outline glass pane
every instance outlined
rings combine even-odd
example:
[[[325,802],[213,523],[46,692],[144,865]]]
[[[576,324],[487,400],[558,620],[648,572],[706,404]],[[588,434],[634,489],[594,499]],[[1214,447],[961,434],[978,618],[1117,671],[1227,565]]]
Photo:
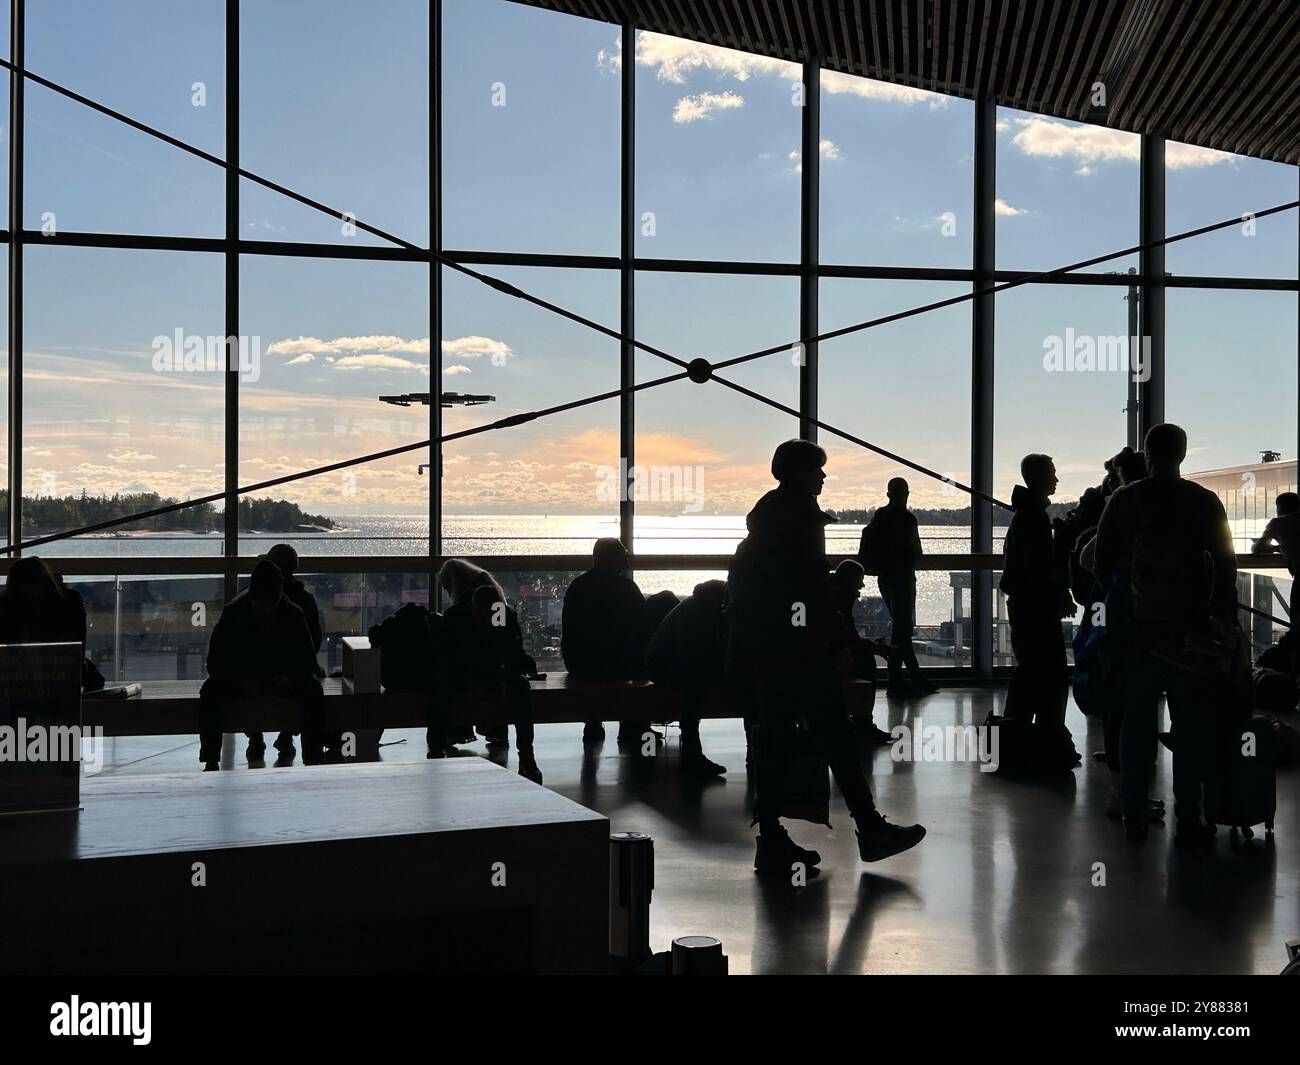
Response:
[[[832,71],[821,72],[821,258],[824,263],[967,268],[971,267],[973,180],[973,105],[969,101]]]
[[[1136,245],[1139,238],[1139,135],[1114,129],[999,108],[997,126],[997,264],[1000,269],[1046,270]],[[1089,272],[1112,272],[1138,266],[1136,254],[1089,267]]]
[[[1278,479],[1294,486],[1297,439],[1297,307],[1294,293],[1234,290],[1169,290],[1166,297],[1167,349],[1166,415],[1189,432],[1189,454],[1183,472],[1191,477],[1211,471],[1228,471],[1203,480],[1224,497],[1241,551],[1249,550],[1248,538],[1261,532],[1263,524],[1273,513],[1273,497],[1286,489]]]
[[[602,22],[554,13],[503,0],[446,0],[443,6],[443,244],[447,248],[616,255],[619,251],[620,69],[619,29]]]
[[[416,264],[247,256],[241,262],[241,323],[251,348],[260,353],[258,376],[240,385],[240,484],[249,484],[428,439],[428,411],[423,405],[395,406],[380,400],[380,396],[429,392],[428,267]],[[404,454],[249,494],[241,504],[241,554],[256,554],[285,533],[323,531],[329,540],[345,540],[352,554],[399,554],[427,552],[427,480],[419,466],[430,459],[424,448]]]
[[[225,158],[224,5],[220,0],[137,0],[109,5],[94,0],[32,0],[26,5],[27,61],[30,70],[220,158]],[[27,87],[25,225],[33,229],[218,237],[224,230],[224,170],[30,81]]]
[[[1168,245],[1166,267],[1170,273],[1192,275],[1278,277],[1297,277],[1297,213],[1295,209],[1259,219],[1243,216],[1295,200],[1300,189],[1300,168],[1170,141],[1166,146],[1166,230],[1172,234],[1236,217],[1242,219],[1241,224]]]
[[[243,5],[241,12],[241,160],[243,167],[425,248],[429,237],[428,3],[423,0],[394,0],[361,8],[351,0],[278,0]],[[369,244],[387,244],[361,230],[345,232],[340,222],[244,181],[240,209],[241,232],[254,239]]]
[[[995,316],[995,424],[994,473],[995,495],[1008,503],[1013,486],[1020,482],[1019,462],[1027,452],[1045,453],[1054,457],[1060,483],[1055,501],[1077,500],[1085,488],[1101,483],[1104,461],[1124,447],[1128,436],[1125,409],[1133,376],[1128,364],[1127,287],[1027,285],[998,295]],[[995,513],[995,521],[1004,522],[1010,515]]]
[[[196,253],[42,247],[33,244],[25,252],[23,484],[25,536],[62,531],[106,518],[222,491],[224,475],[224,266],[222,256]],[[42,547],[40,553],[110,554],[210,553],[189,540],[170,543],[175,536],[209,538],[219,552],[222,507],[218,501],[114,532],[78,538],[75,543]]]
[[[729,260],[798,261],[799,255],[800,176],[798,154],[801,142],[801,67],[797,64],[652,33],[637,34],[636,209],[640,222],[635,253],[642,257]],[[612,34],[608,48],[617,48]]]
[[[497,554],[588,553],[594,538],[618,533],[619,402],[613,399],[444,444],[444,552]],[[444,410],[444,433],[450,434],[520,413],[534,411],[619,388],[620,345],[616,340],[452,271],[444,269],[442,369],[443,387],[462,396],[485,397],[484,402]],[[618,329],[619,276],[614,270],[507,269],[496,267],[485,272],[608,327]]]
[[[821,420],[962,483],[969,483],[970,449],[970,302],[966,302],[819,344],[819,407]],[[822,430],[818,439],[829,455],[829,476],[821,504],[839,512],[845,524],[827,530],[832,551],[851,554],[857,551],[861,525],[875,508],[884,504],[887,481],[896,475],[906,478],[911,490],[909,505],[917,513],[925,550],[930,553],[969,551],[969,498],[950,484],[927,476]],[[822,332],[970,292],[968,284],[823,278],[820,287]]]
[[[640,391],[636,400],[637,521],[635,550],[683,553],[730,551],[744,534],[744,516],[764,493],[776,486],[770,475],[770,458],[777,444],[798,434],[798,419],[711,380],[703,385],[683,380]],[[638,335],[648,343],[682,359],[704,358],[719,361],[798,337],[798,282],[793,278],[663,273],[641,273],[636,281]],[[725,378],[795,409],[798,405],[798,356],[792,351],[772,355],[721,372]],[[678,367],[644,352],[637,352],[637,375],[639,383],[680,372]]]

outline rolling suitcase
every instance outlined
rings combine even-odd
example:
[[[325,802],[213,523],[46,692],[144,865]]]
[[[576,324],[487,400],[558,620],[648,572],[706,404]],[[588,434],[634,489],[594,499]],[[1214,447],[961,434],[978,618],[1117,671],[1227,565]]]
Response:
[[[1276,805],[1275,751],[1272,725],[1268,718],[1257,715],[1244,719],[1238,727],[1228,729],[1221,752],[1207,785],[1207,811],[1214,824],[1228,826],[1234,839],[1238,831],[1247,839],[1254,838],[1253,826],[1263,824],[1268,838],[1273,836]]]

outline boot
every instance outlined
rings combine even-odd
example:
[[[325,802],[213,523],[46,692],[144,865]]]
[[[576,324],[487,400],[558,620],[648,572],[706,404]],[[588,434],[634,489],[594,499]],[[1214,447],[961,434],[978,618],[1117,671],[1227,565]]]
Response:
[[[890,824],[882,815],[874,813],[862,822],[856,832],[860,857],[865,862],[875,862],[907,850],[918,844],[926,834],[926,829],[919,825],[902,826]]]
[[[820,855],[816,851],[799,847],[790,838],[784,827],[778,824],[773,828],[761,832],[756,841],[755,871],[761,874],[776,874],[789,875],[795,863],[802,863],[807,870],[816,867],[820,861]]]
[[[518,771],[520,775],[538,785],[543,784],[543,778],[536,761],[532,750],[525,751],[521,750],[518,757]]]

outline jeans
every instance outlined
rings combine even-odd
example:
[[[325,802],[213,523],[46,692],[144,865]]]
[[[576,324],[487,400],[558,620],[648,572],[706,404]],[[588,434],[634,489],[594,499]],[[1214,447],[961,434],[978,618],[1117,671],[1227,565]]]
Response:
[[[888,671],[889,683],[893,685],[901,681],[904,666],[911,678],[920,678],[920,668],[912,643],[915,627],[916,580],[914,572],[897,574],[881,575],[877,578],[881,595],[891,619],[891,642],[897,649],[897,653],[888,660]]]
[[[1176,668],[1143,651],[1135,651],[1124,661],[1122,676],[1124,714],[1120,738],[1121,786],[1126,817],[1142,818],[1145,814],[1152,770],[1157,747],[1159,694],[1166,694],[1174,742],[1173,777],[1176,817],[1193,819],[1200,813],[1202,786],[1209,773],[1216,695],[1222,686],[1211,678]]]
[[[756,786],[755,809],[761,833],[778,827],[783,794],[789,729],[801,713],[824,750],[832,774],[855,821],[861,826],[875,815],[875,806],[861,762],[858,747],[843,702],[839,677],[828,669],[825,677],[807,673],[774,675],[759,679],[757,690],[760,733]]]
[[[240,679],[207,677],[200,690],[200,762],[205,763],[219,761],[223,731],[223,712],[226,705],[247,698],[276,697],[298,702],[302,717],[302,751],[304,764],[316,764],[322,760],[325,737],[323,729],[324,713],[324,698],[322,684],[314,677],[293,678],[285,687],[274,686],[269,678],[244,678]]]

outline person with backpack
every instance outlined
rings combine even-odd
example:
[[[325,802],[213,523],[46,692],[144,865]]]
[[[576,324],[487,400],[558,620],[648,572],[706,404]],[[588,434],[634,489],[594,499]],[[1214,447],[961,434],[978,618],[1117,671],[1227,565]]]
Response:
[[[916,585],[916,562],[923,554],[916,517],[907,509],[910,487],[903,477],[894,477],[887,484],[887,504],[877,509],[861,534],[859,560],[865,572],[876,574],[881,595],[891,619],[891,643],[896,650],[887,660],[888,672],[887,693],[892,696],[933,694],[939,689],[922,674],[912,643],[915,627]]]
[[[1107,602],[1107,636],[1120,663],[1124,713],[1120,737],[1121,786],[1126,837],[1139,842],[1148,836],[1149,784],[1156,751],[1159,696],[1166,695],[1174,739],[1175,845],[1194,848],[1209,845],[1214,831],[1202,820],[1202,790],[1211,773],[1215,718],[1221,717],[1230,696],[1228,679],[1242,650],[1236,620],[1236,562],[1231,532],[1222,502],[1214,492],[1181,477],[1180,467],[1187,454],[1187,437],[1183,428],[1167,422],[1150,428],[1143,443],[1149,475],[1113,492],[1103,513],[1096,540],[1096,573],[1109,588],[1126,588],[1127,604]]]
[[[1074,614],[1075,606],[1057,557],[1047,506],[1059,483],[1051,456],[1030,453],[1021,460],[1022,485],[1015,485],[1012,494],[1013,516],[1005,535],[1003,571],[999,587],[1006,596],[1011,639],[1016,665],[1006,695],[1005,716],[1018,727],[1034,725],[1034,750],[1040,752],[1042,764],[1026,767],[1041,770],[1069,769],[1080,761],[1065,723],[1068,690],[1068,673],[1061,619]]]
[[[759,830],[754,867],[758,873],[790,876],[794,864],[810,869],[820,864],[820,854],[794,844],[781,822],[789,746],[798,724],[803,721],[820,746],[856,825],[859,854],[863,861],[876,861],[918,845],[927,831],[921,825],[894,826],[877,812],[844,706],[841,681],[852,670],[851,657],[830,596],[824,527],[835,520],[816,504],[825,482],[826,451],[807,440],[789,440],[776,447],[770,469],[779,486],[764,495],[746,517],[748,535],[737,548],[727,577],[729,632],[727,659],[728,675],[754,692],[758,711],[758,743],[755,812]]]

